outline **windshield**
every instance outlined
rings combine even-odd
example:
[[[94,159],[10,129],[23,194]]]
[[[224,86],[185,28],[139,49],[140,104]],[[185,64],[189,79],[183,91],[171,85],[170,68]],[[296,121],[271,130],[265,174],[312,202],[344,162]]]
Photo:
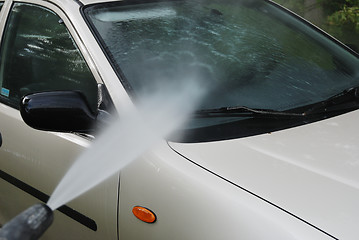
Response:
[[[200,0],[198,1],[166,1],[139,3],[135,1],[124,1],[117,3],[95,5],[85,8],[85,16],[96,34],[124,85],[132,96],[144,92],[149,92],[166,84],[195,78],[208,92],[198,109],[214,109],[226,107],[243,106],[250,108],[283,111],[300,108],[322,101],[345,90],[359,85],[359,58],[342,45],[308,24],[269,1],[253,0]],[[220,118],[204,117],[192,119],[186,127],[192,129],[208,128],[231,123],[238,122],[238,126],[245,128],[250,119],[242,116],[235,117],[222,114]],[[273,125],[282,129],[283,124],[280,120]],[[258,134],[257,131],[247,135]]]

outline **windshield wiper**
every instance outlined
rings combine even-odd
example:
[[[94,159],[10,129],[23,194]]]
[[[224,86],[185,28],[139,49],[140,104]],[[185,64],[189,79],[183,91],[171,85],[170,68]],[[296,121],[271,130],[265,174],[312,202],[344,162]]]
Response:
[[[302,113],[306,116],[316,114],[324,113],[326,112],[343,111],[347,109],[356,108],[358,108],[358,102],[356,101],[359,97],[359,86],[355,87],[353,87],[345,90],[340,93],[333,96],[325,100],[311,105],[311,107],[307,110]]]
[[[264,117],[277,118],[281,117],[286,118],[291,118],[306,117],[319,114],[332,112],[339,111],[344,111],[348,109],[354,109],[359,107],[359,103],[353,100],[359,99],[359,86],[345,90],[340,93],[329,98],[323,101],[306,106],[300,107],[301,111],[295,113],[294,109],[287,111],[281,111],[269,109],[264,109],[252,108],[245,106],[224,107],[211,109],[205,109],[194,112],[194,117],[198,118],[219,117]]]
[[[194,112],[194,116],[198,118],[203,117],[253,117],[257,116],[278,117],[301,117],[306,116],[302,113],[296,113],[284,111],[280,111],[268,109],[263,109],[251,108],[244,106],[236,106],[234,107],[225,107],[210,109],[205,109]]]

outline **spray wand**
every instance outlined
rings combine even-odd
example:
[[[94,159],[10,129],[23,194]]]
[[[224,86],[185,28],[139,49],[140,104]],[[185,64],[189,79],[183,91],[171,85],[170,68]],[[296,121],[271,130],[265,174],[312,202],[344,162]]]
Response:
[[[37,204],[30,207],[12,219],[7,223],[0,229],[0,240],[35,240],[39,239],[42,235],[49,227],[53,221],[53,212],[47,205],[43,204]]]

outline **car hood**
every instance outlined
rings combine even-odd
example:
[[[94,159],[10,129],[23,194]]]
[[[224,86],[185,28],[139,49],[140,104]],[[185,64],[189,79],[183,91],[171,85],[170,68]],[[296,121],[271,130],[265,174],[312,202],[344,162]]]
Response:
[[[262,135],[232,140],[204,143],[187,144],[169,142],[170,147],[181,155],[225,180],[262,198],[329,234],[341,239],[353,239],[359,236],[359,229],[357,225],[359,221],[359,131],[358,124],[359,110],[343,115],[307,125]]]

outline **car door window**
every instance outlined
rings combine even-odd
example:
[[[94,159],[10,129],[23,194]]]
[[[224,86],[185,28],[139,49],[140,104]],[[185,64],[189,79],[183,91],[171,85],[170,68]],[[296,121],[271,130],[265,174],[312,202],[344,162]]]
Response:
[[[4,3],[0,2],[0,11],[1,11],[3,4]]]
[[[0,52],[1,61],[0,66],[0,80],[1,92],[0,96],[1,100],[15,107],[17,107],[22,96],[31,93],[44,91],[63,90],[70,90],[81,91],[85,95],[93,111],[97,106],[97,84],[74,41],[61,18],[60,18],[52,11],[39,6],[23,3],[15,3],[10,14],[5,31]]]

